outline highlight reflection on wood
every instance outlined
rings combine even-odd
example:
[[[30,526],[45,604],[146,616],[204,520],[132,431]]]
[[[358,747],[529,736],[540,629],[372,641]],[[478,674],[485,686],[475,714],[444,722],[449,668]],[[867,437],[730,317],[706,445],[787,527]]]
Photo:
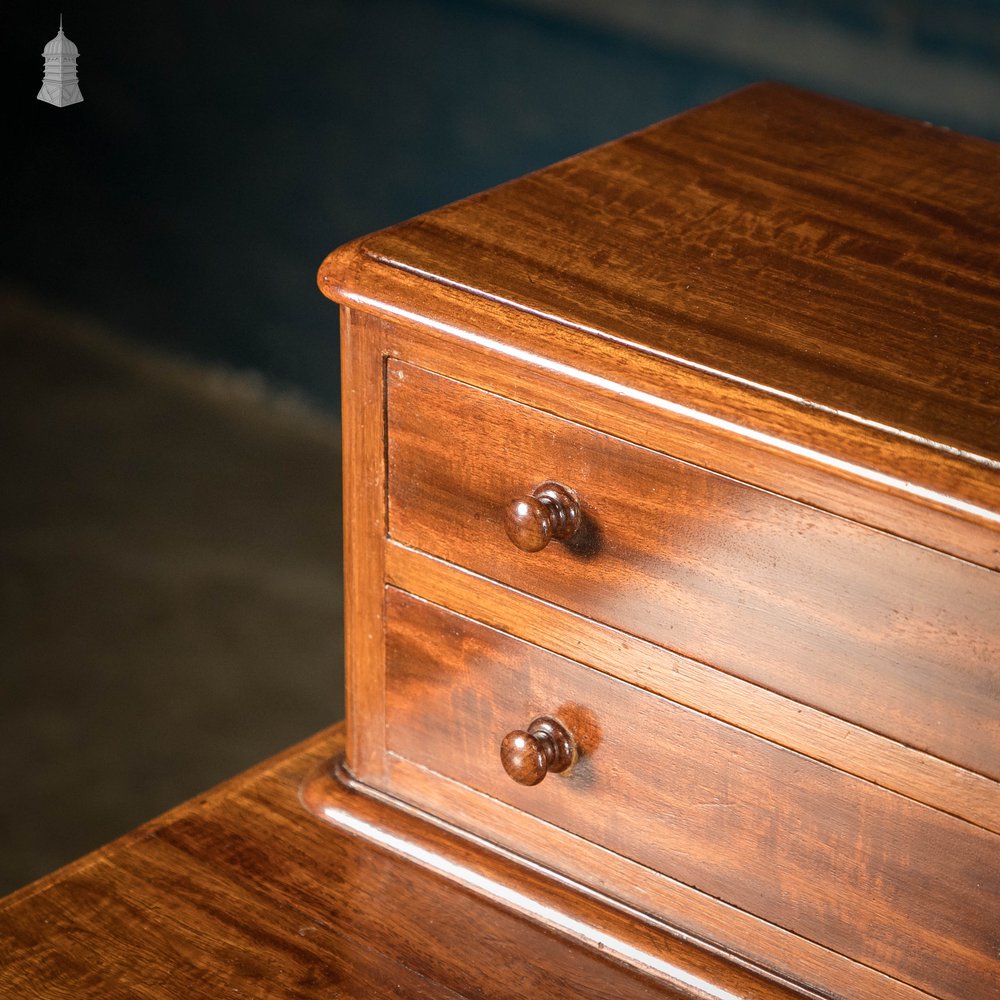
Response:
[[[349,781],[376,797],[426,814],[542,868],[557,883],[675,928],[737,967],[753,965],[777,991],[870,1000],[999,996],[1000,890],[1000,434],[1000,214],[1000,148],[776,85],[759,86],[337,250],[320,269],[320,287],[344,307],[347,433],[357,444],[345,467],[353,557]],[[556,743],[530,730],[547,716],[572,736],[575,760],[560,772]]]
[[[1000,685],[995,657],[1000,639],[1000,575],[693,465],[410,365],[391,362],[388,388],[389,532],[399,542],[705,662],[782,694],[995,779],[1000,776]],[[530,556],[513,547],[502,529],[501,505],[520,483],[530,488],[547,474],[572,486],[581,503],[582,525],[572,539]]]
[[[544,548],[552,539],[561,540],[571,539],[581,527],[581,510],[579,502],[570,490],[560,484],[547,482],[539,485],[528,496],[510,501],[504,510],[504,526],[511,541],[524,552],[537,552]]]
[[[635,970],[579,940],[542,933],[530,917],[455,885],[452,876],[465,872],[509,895],[516,886],[539,907],[592,923],[565,892],[531,884],[531,875],[400,811],[349,791],[333,779],[327,762],[343,757],[344,727],[338,725],[0,903],[0,997],[187,1000],[229,996],[266,997],[275,1000],[328,1000],[332,997],[508,1000],[521,994],[540,995],[558,982],[568,994],[589,1000],[620,998],[676,1000],[682,992]],[[601,926],[605,941],[654,961],[681,981],[725,972],[723,964],[680,940],[656,939],[618,917]],[[353,825],[335,828],[310,816],[299,799],[302,781],[311,777],[303,794],[321,796],[330,819],[340,816]],[[745,972],[729,981],[736,994],[751,995],[759,978]],[[433,867],[447,858],[459,871]]]
[[[777,85],[762,85],[334,251],[320,270],[320,287],[343,306],[348,725],[191,804],[0,906],[14,995],[166,995],[533,997],[554,988],[571,997],[743,997],[759,1000],[978,1000],[1000,996],[1000,416],[1000,148]]]
[[[525,730],[515,730],[505,735],[500,745],[501,762],[508,776],[521,785],[530,786],[538,785],[549,773],[561,773],[572,765],[575,755],[575,747],[572,736],[557,720],[544,716],[531,721]]]

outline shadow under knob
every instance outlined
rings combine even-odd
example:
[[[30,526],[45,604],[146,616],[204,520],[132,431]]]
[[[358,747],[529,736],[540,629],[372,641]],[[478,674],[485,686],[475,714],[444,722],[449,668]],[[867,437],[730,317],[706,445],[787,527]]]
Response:
[[[504,514],[504,526],[508,536],[515,546],[526,552],[536,552],[544,548],[551,539],[565,540],[571,537],[580,527],[582,516],[580,505],[576,497],[567,487],[555,482],[545,482],[536,487],[529,496],[513,500],[506,506]]]

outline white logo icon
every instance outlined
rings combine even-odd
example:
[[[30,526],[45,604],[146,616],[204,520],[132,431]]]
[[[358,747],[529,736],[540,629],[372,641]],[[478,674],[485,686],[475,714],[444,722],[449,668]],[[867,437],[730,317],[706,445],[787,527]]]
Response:
[[[78,85],[76,63],[79,54],[77,46],[64,35],[62,24],[61,14],[58,35],[48,42],[43,49],[44,74],[41,88],[37,96],[38,100],[46,102],[58,107],[63,107],[82,102],[83,98]]]

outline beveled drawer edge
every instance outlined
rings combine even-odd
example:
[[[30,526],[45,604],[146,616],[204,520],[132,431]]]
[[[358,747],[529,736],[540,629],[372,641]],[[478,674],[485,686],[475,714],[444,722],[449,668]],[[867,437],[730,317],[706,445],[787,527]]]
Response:
[[[660,394],[631,392],[623,385],[589,375],[582,352],[573,365],[553,364],[542,356],[513,352],[493,336],[476,335],[456,326],[441,326],[415,314],[401,313],[369,300],[347,305],[367,312],[386,335],[390,358],[523,404],[769,492],[991,570],[1000,570],[1000,514],[989,511],[986,519],[966,518],[962,501],[956,499],[942,505],[906,489],[897,491],[871,470],[844,468],[817,452],[812,460],[793,448],[740,435],[735,447],[733,434],[716,425],[700,408],[701,393],[684,405],[674,397],[679,385],[671,382],[672,403]],[[663,407],[677,404],[665,420]],[[499,355],[484,364],[483,353]],[[915,528],[918,523],[926,530],[922,536]]]
[[[749,969],[770,969],[776,955],[793,956],[797,972],[833,991],[832,996],[863,1000],[926,1000],[932,994],[859,961],[592,842],[389,750],[386,754],[386,788],[371,791],[435,824],[531,867],[609,905],[717,953],[735,957]],[[817,986],[804,984],[788,968],[775,971],[790,986],[823,996]],[[502,842],[496,831],[516,830],[516,846]],[[592,884],[596,872],[616,888],[607,892]],[[454,826],[441,816],[459,812],[463,826]]]
[[[709,464],[697,456],[685,455],[650,442],[638,440],[636,435],[610,429],[592,420],[583,419],[578,415],[571,415],[527,398],[520,394],[514,395],[489,384],[489,379],[480,377],[473,379],[449,373],[443,365],[432,367],[395,351],[384,358],[385,365],[386,405],[390,405],[388,388],[392,383],[391,376],[396,368],[397,377],[402,379],[406,369],[412,369],[421,375],[454,383],[464,389],[476,390],[496,397],[500,401],[529,409],[582,430],[589,431],[612,440],[617,444],[628,445],[647,452],[652,459],[667,459],[734,483],[747,489],[767,494],[787,503],[804,507],[889,537],[903,544],[916,546],[959,561],[986,572],[998,571],[984,563],[908,537],[885,527],[873,524],[844,512],[830,509],[818,503],[796,497],[774,486],[762,485],[750,477]]]
[[[386,581],[402,590],[636,686],[899,795],[996,834],[1000,834],[1000,783],[709,666],[388,539],[385,553]],[[663,664],[661,672],[673,681],[669,693],[650,685],[649,662]]]
[[[709,1000],[828,1000],[830,996],[791,980],[732,951],[703,940],[474,833],[454,825],[406,800],[354,777],[341,753],[306,776],[299,792],[304,806],[317,818],[372,841],[387,850],[547,927],[561,936],[580,942],[681,991],[687,997]],[[902,986],[905,992],[877,994],[897,1000],[925,1000],[926,994],[880,976],[889,987]]]

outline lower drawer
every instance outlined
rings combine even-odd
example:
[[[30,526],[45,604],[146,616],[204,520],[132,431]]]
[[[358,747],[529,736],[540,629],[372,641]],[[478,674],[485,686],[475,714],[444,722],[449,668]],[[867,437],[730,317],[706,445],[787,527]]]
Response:
[[[397,590],[387,588],[386,742],[388,752],[470,789],[552,824],[555,841],[564,830],[845,956],[944,998],[997,996],[996,957],[1000,941],[1000,837],[718,721]],[[499,748],[503,737],[541,715],[555,716],[574,735],[579,756],[570,769],[530,788],[514,783],[501,766]],[[486,834],[505,846],[523,850],[516,826],[499,819]],[[436,810],[462,826],[465,816],[447,814],[447,797],[435,796]],[[391,790],[424,806],[419,788],[396,787]]]

